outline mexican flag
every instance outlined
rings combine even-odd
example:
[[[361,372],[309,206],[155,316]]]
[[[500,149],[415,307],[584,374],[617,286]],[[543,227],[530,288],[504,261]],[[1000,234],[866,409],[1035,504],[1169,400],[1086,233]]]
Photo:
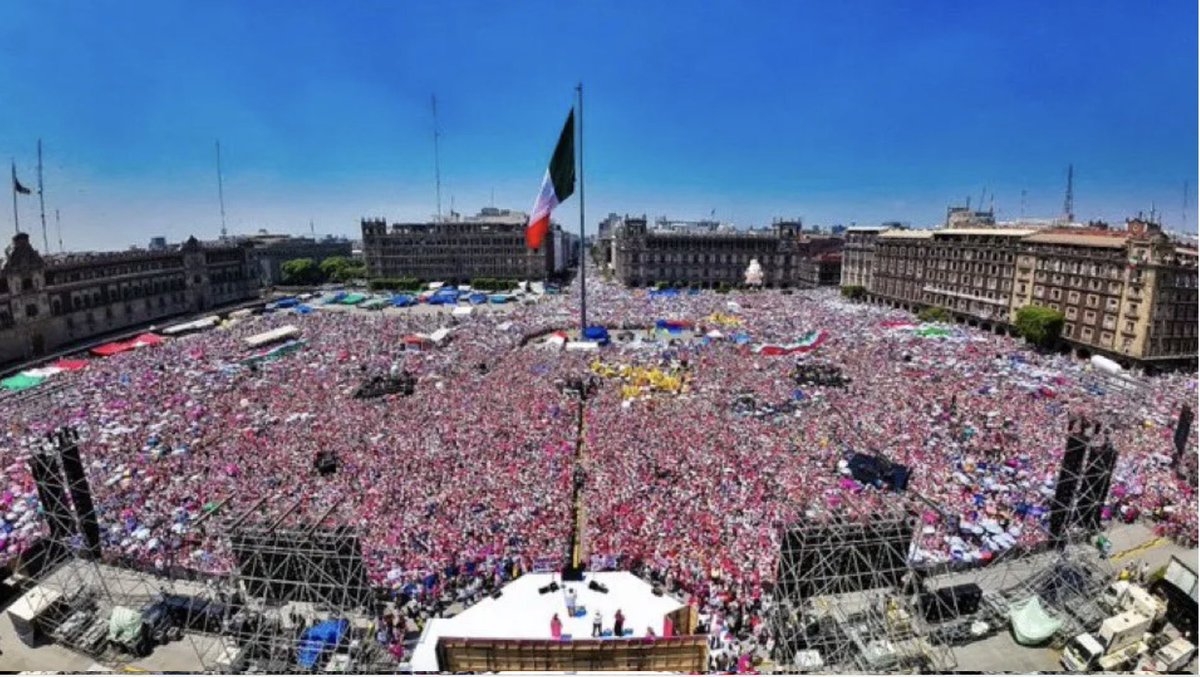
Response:
[[[821,330],[806,333],[799,341],[790,344],[782,345],[765,344],[756,348],[755,352],[762,355],[771,356],[788,355],[808,352],[817,348],[827,339],[827,333]]]
[[[531,249],[538,249],[549,231],[551,212],[574,192],[575,180],[574,139],[574,113],[573,108],[563,128],[533,207],[526,231],[526,244]]]

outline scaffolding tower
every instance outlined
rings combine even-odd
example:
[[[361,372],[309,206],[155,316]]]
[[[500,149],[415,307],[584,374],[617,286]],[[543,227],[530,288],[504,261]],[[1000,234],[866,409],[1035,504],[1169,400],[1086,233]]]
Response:
[[[782,542],[771,624],[775,641],[775,663],[784,672],[944,672],[956,667],[950,648],[930,642],[928,626],[916,608],[917,576],[908,561],[916,520],[900,507],[892,507],[867,519],[853,522],[840,520],[797,525],[786,530]]]

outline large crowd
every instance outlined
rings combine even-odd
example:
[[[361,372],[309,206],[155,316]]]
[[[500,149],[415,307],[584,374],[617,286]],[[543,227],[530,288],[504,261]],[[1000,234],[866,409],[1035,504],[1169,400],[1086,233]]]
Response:
[[[1047,510],[1060,463],[1068,414],[1114,412],[1113,442],[1120,454],[1104,515],[1106,519],[1148,519],[1164,535],[1193,546],[1197,536],[1195,490],[1171,468],[1173,430],[1180,403],[1197,398],[1195,373],[1130,378],[1133,386],[1116,387],[1078,358],[1032,352],[1018,339],[958,327],[934,334],[912,331],[907,313],[844,301],[831,292],[654,295],[594,280],[589,283],[589,323],[611,327],[616,341],[599,352],[549,349],[532,337],[578,322],[577,287],[503,313],[480,312],[461,320],[444,313],[273,313],[90,363],[85,370],[58,375],[68,386],[42,398],[0,400],[5,491],[0,496],[0,552],[10,560],[44,532],[25,458],[32,440],[61,425],[77,426],[102,528],[106,557],[143,566],[223,573],[235,567],[224,527],[232,523],[324,520],[357,527],[372,582],[402,592],[406,599],[468,600],[524,571],[559,568],[568,551],[578,417],[582,406],[585,542],[593,568],[625,567],[660,581],[698,606],[716,656],[731,667],[769,641],[763,609],[777,564],[781,529],[795,522],[870,516],[890,501],[888,490],[855,481],[844,461],[854,451],[877,453],[912,469],[908,489],[939,508],[926,510],[912,557],[919,564],[986,562],[1006,550],[1045,542]],[[628,380],[604,379],[584,403],[562,384],[594,373],[601,359],[605,369],[627,366],[679,375],[687,387],[631,391]],[[249,368],[243,338],[284,324],[300,327],[304,348]],[[416,377],[415,393],[362,401],[351,394],[364,380],[400,369]],[[828,387],[796,383],[797,360],[835,366],[849,379]],[[825,333],[819,347],[789,355],[756,354],[754,345],[787,344],[814,330]],[[446,343],[406,351],[404,336],[451,327]],[[318,475],[312,461],[322,451],[336,452],[337,473]],[[747,416],[738,402],[756,402],[786,415]],[[685,323],[687,332],[654,327],[661,318]]]

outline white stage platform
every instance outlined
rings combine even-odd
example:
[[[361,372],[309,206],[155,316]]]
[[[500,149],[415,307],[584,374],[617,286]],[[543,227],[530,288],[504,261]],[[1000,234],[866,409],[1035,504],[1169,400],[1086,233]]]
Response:
[[[439,637],[503,639],[552,639],[550,625],[552,616],[557,613],[563,625],[562,631],[564,642],[569,634],[572,639],[591,639],[593,620],[597,609],[602,613],[603,629],[611,632],[615,613],[620,608],[625,618],[625,628],[634,632],[626,638],[645,638],[650,627],[659,638],[663,636],[664,616],[684,605],[670,595],[655,596],[650,585],[629,572],[598,572],[585,574],[584,580],[564,584],[558,574],[526,574],[504,587],[500,599],[487,598],[452,618],[430,620],[412,656],[411,667],[416,672],[437,672],[438,668],[436,651]],[[568,586],[575,591],[577,606],[586,608],[586,615],[568,619],[565,597]],[[590,590],[587,583],[594,580],[608,588],[607,594]],[[540,595],[538,589],[558,581],[559,591]]]

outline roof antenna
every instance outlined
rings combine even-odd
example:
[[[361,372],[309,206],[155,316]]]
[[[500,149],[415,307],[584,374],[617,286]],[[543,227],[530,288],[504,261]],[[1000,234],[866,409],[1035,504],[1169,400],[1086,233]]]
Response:
[[[1073,223],[1075,219],[1074,212],[1073,177],[1073,164],[1069,164],[1067,178],[1067,186],[1064,204],[1064,213],[1067,220],[1068,224]]]

